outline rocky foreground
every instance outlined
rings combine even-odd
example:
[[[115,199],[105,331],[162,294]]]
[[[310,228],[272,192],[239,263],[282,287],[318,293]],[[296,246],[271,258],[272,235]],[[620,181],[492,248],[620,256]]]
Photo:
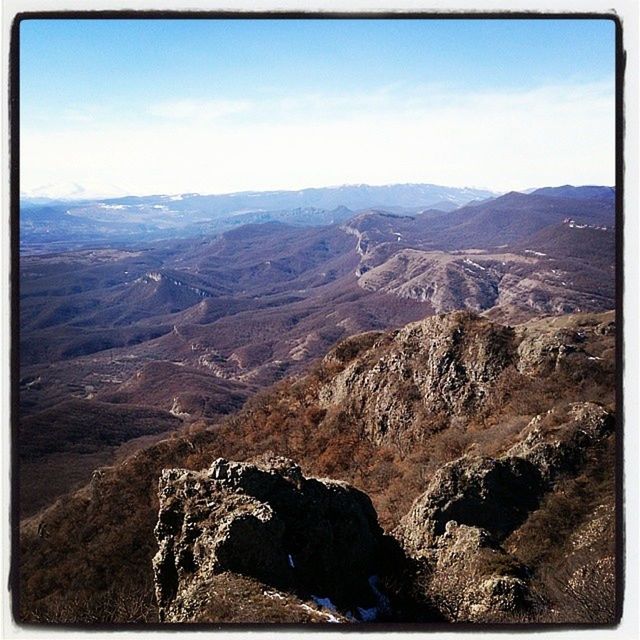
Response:
[[[369,332],[341,342],[306,377],[286,381],[251,400],[240,412],[215,424],[201,423],[94,473],[89,485],[21,523],[20,617],[28,622],[327,623],[416,622],[614,623],[616,619],[615,450],[615,320],[612,312],[542,319],[510,327],[467,312],[424,319],[393,332]]]
[[[225,572],[253,578],[264,584],[263,596],[290,610],[287,594],[314,602],[335,621],[397,620],[399,606],[418,610],[421,602],[428,613],[452,621],[506,622],[526,616],[537,603],[531,585],[531,571],[502,545],[527,519],[558,480],[576,475],[591,450],[613,434],[613,417],[594,403],[572,404],[558,423],[550,427],[545,415],[537,417],[522,431],[520,441],[499,458],[467,455],[443,466],[391,535],[384,534],[368,496],[342,481],[305,478],[297,464],[279,456],[253,464],[216,459],[208,470],[196,472],[179,469],[163,470],[159,487],[160,513],[155,531],[160,549],[154,559],[155,583],[161,622],[214,622],[213,612],[220,610],[216,578]],[[598,559],[607,567],[599,587],[612,592],[615,577],[612,556]],[[586,584],[592,562],[576,568],[572,580]],[[409,576],[413,579],[394,594],[385,592],[383,584],[400,583]],[[595,535],[608,536],[604,529]]]

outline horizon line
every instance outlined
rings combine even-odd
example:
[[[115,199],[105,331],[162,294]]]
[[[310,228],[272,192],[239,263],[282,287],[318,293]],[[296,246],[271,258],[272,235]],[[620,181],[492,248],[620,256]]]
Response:
[[[360,182],[293,188],[246,189],[231,191],[218,191],[211,192],[193,191],[142,193],[135,193],[124,190],[120,194],[104,195],[80,195],[75,198],[72,194],[60,196],[51,195],[47,193],[39,195],[31,195],[21,191],[19,195],[19,201],[32,200],[71,201],[108,200],[114,200],[131,197],[137,198],[187,196],[219,197],[252,194],[264,194],[293,193],[306,191],[364,187],[379,188],[390,187],[421,186],[449,189],[464,190],[485,191],[493,194],[497,197],[511,193],[528,193],[544,188],[552,188],[571,187],[575,188],[588,187],[607,187],[615,190],[616,185],[590,183],[586,184],[574,184],[568,183],[548,184],[520,189],[498,189],[481,186],[465,185],[461,186],[440,184],[429,182],[417,182],[395,182],[378,184]],[[74,183],[74,186],[83,187],[80,183]],[[37,187],[33,190],[37,190],[45,187]]]

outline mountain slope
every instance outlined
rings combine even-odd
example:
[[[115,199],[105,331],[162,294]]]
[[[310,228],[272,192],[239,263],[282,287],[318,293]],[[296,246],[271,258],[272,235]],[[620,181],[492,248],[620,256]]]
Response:
[[[97,615],[99,620],[154,619],[154,607],[131,610],[133,603],[149,602],[153,581],[150,562],[156,550],[153,535],[158,509],[157,480],[164,468],[202,469],[219,457],[240,461],[268,451],[298,460],[304,472],[346,480],[370,496],[383,526],[390,533],[415,500],[439,479],[439,470],[465,455],[499,458],[513,453],[524,442],[527,448],[516,454],[560,470],[540,497],[540,510],[526,513],[502,541],[503,552],[529,567],[528,588],[540,604],[537,608],[505,610],[506,621],[523,614],[533,621],[590,620],[568,591],[570,583],[557,584],[551,577],[561,557],[568,575],[581,575],[579,598],[588,593],[594,607],[613,603],[596,599],[607,591],[592,589],[599,574],[610,588],[612,572],[592,574],[584,554],[576,554],[572,542],[602,510],[613,510],[613,440],[610,416],[598,441],[585,440],[571,425],[576,410],[608,417],[615,409],[614,314],[565,316],[534,321],[510,328],[466,312],[429,318],[396,332],[357,335],[337,346],[311,374],[297,381],[291,379],[254,398],[239,412],[212,429],[202,428],[144,449],[111,468],[97,471],[89,485],[21,524],[21,620],[84,620]],[[432,606],[453,619],[466,618],[434,600],[430,589],[424,592],[431,605],[399,593],[407,620],[434,619]],[[611,529],[589,535],[590,561],[611,562]],[[507,575],[512,562],[490,553],[499,565],[482,559],[482,571],[489,577]],[[554,437],[571,444],[571,456],[545,441]],[[444,538],[439,559],[445,563],[449,547]],[[458,575],[471,587],[475,575]],[[557,450],[562,454],[552,460],[545,456]],[[613,621],[611,610],[600,620]],[[407,574],[401,584],[415,584]],[[445,571],[446,565],[435,564],[436,571]],[[464,456],[457,466],[467,468]],[[568,507],[562,495],[572,496]]]
[[[82,400],[138,407],[158,406],[179,416],[183,421],[214,420],[239,407],[249,394],[286,376],[302,374],[339,341],[362,332],[387,330],[435,314],[464,308],[507,323],[522,322],[542,314],[604,311],[615,306],[615,232],[603,223],[614,215],[610,202],[513,194],[447,213],[397,216],[384,211],[364,211],[343,224],[310,228],[274,222],[241,226],[222,234],[194,239],[175,239],[126,247],[97,247],[65,252],[25,255],[21,261],[21,359],[20,392],[22,421],[69,401]],[[478,230],[490,219],[507,224],[485,245]],[[36,464],[29,469],[31,487],[43,486]],[[471,244],[467,249],[449,247],[451,233]],[[112,449],[92,453],[103,464],[112,459]],[[469,237],[459,235],[461,227],[476,229]],[[72,485],[59,481],[55,496]],[[54,468],[68,468],[69,457]],[[45,462],[53,470],[53,459]]]
[[[588,199],[603,200],[612,202],[615,197],[615,190],[613,187],[599,186],[579,186],[566,185],[558,187],[547,187],[538,189],[532,192],[532,194],[565,198]]]

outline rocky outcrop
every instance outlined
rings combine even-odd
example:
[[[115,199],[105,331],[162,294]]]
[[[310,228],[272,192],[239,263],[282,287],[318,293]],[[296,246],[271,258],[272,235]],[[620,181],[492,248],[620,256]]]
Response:
[[[445,412],[450,415],[466,414],[474,410],[488,393],[496,379],[512,361],[514,350],[512,346],[513,330],[465,312],[458,312],[443,316],[435,316],[409,325],[397,332],[386,347],[378,352],[366,352],[352,362],[320,391],[320,401],[324,406],[345,403],[353,414],[361,419],[368,436],[377,444],[392,442],[412,431],[418,432],[425,427],[424,413]],[[415,410],[423,407],[423,414]]]
[[[601,363],[608,349],[614,348],[612,338],[615,334],[615,316],[613,312],[600,314],[585,314],[581,316],[574,316],[572,321],[566,322],[562,318],[535,320],[516,327],[517,360],[517,371],[531,377],[559,372],[571,373],[576,366],[583,366],[587,363]]]
[[[579,345],[584,339],[575,331],[560,330],[542,339],[538,332],[522,332],[523,336],[517,350],[518,358],[517,368],[519,372],[531,375],[547,374],[561,367],[570,355],[582,350]]]
[[[498,459],[473,456],[465,456],[444,466],[436,473],[427,490],[415,501],[411,510],[403,519],[397,531],[406,550],[415,557],[419,557],[437,544],[438,540],[445,532],[448,523],[454,522],[484,529],[496,539],[500,539],[521,524],[532,509],[536,507],[543,488],[541,475],[534,465],[520,458],[510,457]]]
[[[595,403],[575,403],[534,418],[521,432],[517,443],[499,457],[466,455],[441,467],[394,532],[395,546],[379,527],[373,506],[366,495],[343,482],[306,478],[292,460],[270,456],[243,463],[217,459],[207,471],[164,470],[159,483],[160,508],[156,530],[159,550],[154,560],[155,583],[161,621],[172,622],[224,620],[229,589],[253,594],[244,614],[235,607],[232,618],[251,623],[251,615],[275,620],[364,621],[391,616],[393,607],[376,577],[382,574],[389,583],[404,583],[404,594],[411,592],[412,599],[450,621],[504,622],[520,620],[532,606],[531,573],[511,552],[517,531],[559,481],[575,476],[591,451],[613,432],[613,416]],[[612,576],[612,556],[599,553],[574,565],[566,584],[577,593],[592,588],[595,576]],[[574,554],[605,540],[612,513],[604,510],[601,518],[579,529],[570,543]]]
[[[517,619],[518,614],[528,608],[531,599],[527,570],[505,551],[486,530],[449,521],[443,533],[430,553],[428,578],[424,584],[428,596],[443,616],[449,621],[478,621],[487,622]]]
[[[614,416],[602,407],[593,403],[574,403],[566,407],[555,408],[543,415],[536,416],[521,433],[519,442],[508,450],[506,455],[526,461],[534,466],[540,474],[547,486],[560,476],[575,473],[583,462],[590,449],[614,430]]]
[[[442,251],[425,251],[409,248],[405,248],[375,261],[370,259],[366,269],[361,269],[358,285],[367,290],[387,292],[402,297],[429,303],[435,313],[440,314],[462,309],[480,312],[495,307],[503,283],[506,279],[507,262],[512,268],[535,263],[534,259],[513,254],[489,255],[480,254],[466,255],[453,254]]]
[[[557,375],[562,384],[574,384],[571,380],[613,374],[612,355],[611,322],[602,322],[609,314],[581,317],[578,321],[568,322],[552,318],[535,321],[512,328],[468,312],[456,312],[442,316],[433,316],[408,325],[395,333],[371,333],[351,338],[332,350],[323,361],[328,380],[319,390],[319,402],[323,408],[338,407],[356,420],[368,437],[376,444],[406,445],[422,441],[453,418],[466,420],[482,412],[487,401],[502,404],[502,390],[514,381],[524,386],[543,375]]]
[[[558,479],[575,474],[591,448],[604,440],[613,430],[613,416],[601,407],[592,403],[581,403],[537,417],[522,431],[520,441],[499,458],[464,456],[442,467],[435,475],[426,492],[418,498],[395,532],[406,552],[425,567],[422,572],[427,576],[422,586],[427,596],[437,603],[443,615],[453,620],[503,620],[506,615],[512,616],[527,607],[530,599],[526,568],[521,565],[501,547],[501,542],[522,524]]]
[[[336,346],[325,358],[315,381],[321,407],[352,422],[372,441],[383,446],[419,442],[423,429],[428,447],[430,420],[444,416],[471,431],[483,428],[482,436],[463,456],[441,466],[390,537],[382,532],[369,497],[343,482],[305,478],[297,465],[288,459],[270,457],[243,463],[217,459],[207,471],[165,470],[160,480],[160,509],[156,533],[159,549],[154,562],[157,600],[163,621],[221,620],[225,588],[239,576],[265,588],[274,602],[289,601],[286,621],[304,604],[315,619],[323,606],[338,620],[366,620],[387,615],[398,602],[422,613],[428,609],[451,621],[515,621],[526,615],[536,598],[531,586],[532,556],[518,556],[517,543],[535,529],[534,514],[543,512],[550,492],[557,493],[595,457],[615,427],[613,413],[593,402],[572,403],[558,400],[554,408],[526,422],[521,415],[506,427],[494,426],[506,441],[486,447],[492,427],[468,421],[501,398],[511,379],[537,393],[537,379],[547,374],[563,386],[595,372],[612,375],[610,323],[606,317],[581,316],[578,320],[542,319],[512,329],[465,311],[426,319],[391,333],[372,332],[351,338]],[[611,576],[612,554],[598,551],[592,559],[577,558],[566,578],[591,589],[597,576]],[[403,584],[390,605],[376,576],[383,575],[383,585]],[[245,622],[254,614],[235,612]]]
[[[381,565],[385,540],[368,496],[343,482],[305,478],[297,465],[284,458],[268,458],[256,464],[216,460],[207,471],[196,472],[179,469],[164,470],[159,482],[160,509],[156,529],[159,550],[154,559],[155,585],[161,620],[173,622],[194,620],[195,613],[213,605],[209,600],[216,590],[203,587],[225,572],[248,576],[277,589],[292,592],[308,599],[322,600],[357,618],[359,610],[368,611],[380,606],[380,598],[372,582]]]

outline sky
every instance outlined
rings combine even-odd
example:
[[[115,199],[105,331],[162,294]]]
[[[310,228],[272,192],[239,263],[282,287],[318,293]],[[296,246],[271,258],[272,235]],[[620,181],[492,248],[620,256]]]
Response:
[[[24,20],[20,27],[20,108],[21,192],[33,195],[64,195],[77,184],[92,195],[144,194],[286,189],[358,183],[379,184],[415,182],[487,188],[502,191],[560,184],[614,184],[615,172],[615,28],[610,20],[121,20]]]

